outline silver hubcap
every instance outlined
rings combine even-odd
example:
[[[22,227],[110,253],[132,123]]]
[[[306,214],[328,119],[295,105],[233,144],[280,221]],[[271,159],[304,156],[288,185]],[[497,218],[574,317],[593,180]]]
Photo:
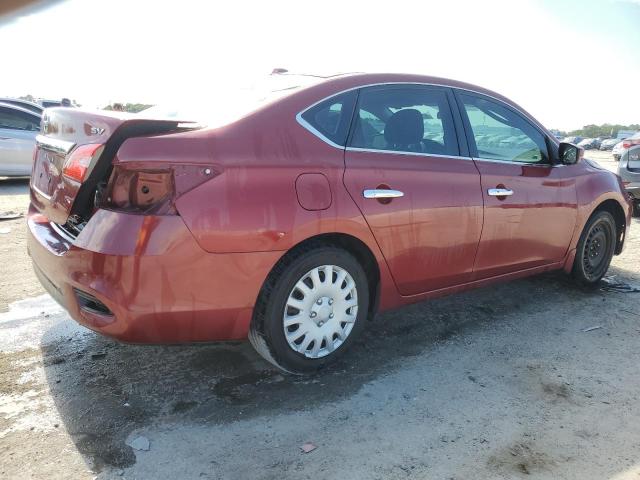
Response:
[[[358,301],[356,285],[350,274],[342,268],[334,265],[324,265],[315,268],[305,274],[296,284],[288,296],[283,317],[283,323],[286,340],[291,348],[309,358],[320,358],[330,354],[343,343],[351,332],[357,317]]]

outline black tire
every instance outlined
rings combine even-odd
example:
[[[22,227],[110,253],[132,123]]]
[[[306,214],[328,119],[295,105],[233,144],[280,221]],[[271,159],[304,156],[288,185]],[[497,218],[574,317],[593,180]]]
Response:
[[[249,339],[256,351],[268,361],[286,372],[298,374],[311,373],[333,362],[344,353],[361,333],[365,327],[369,305],[369,287],[366,273],[358,261],[348,252],[338,247],[322,245],[312,245],[287,255],[275,266],[261,291],[255,307],[249,335]],[[325,356],[318,358],[310,358],[292,348],[285,337],[283,318],[288,299],[298,281],[315,268],[324,265],[334,265],[346,271],[354,281],[357,294],[357,310],[354,315],[356,319],[344,342]]]
[[[635,200],[633,204],[633,210],[632,215],[635,217],[640,217],[640,200]]]
[[[615,250],[617,231],[614,217],[607,211],[600,211],[593,214],[585,226],[578,243],[572,273],[573,278],[580,284],[586,286],[595,286],[606,273],[608,269]]]

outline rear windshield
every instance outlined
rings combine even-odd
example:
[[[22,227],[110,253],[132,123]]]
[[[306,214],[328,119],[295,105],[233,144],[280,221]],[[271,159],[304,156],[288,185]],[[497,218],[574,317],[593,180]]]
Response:
[[[227,125],[278,99],[285,97],[303,88],[319,82],[322,78],[290,75],[276,75],[265,81],[250,87],[212,92],[193,98],[186,98],[153,106],[138,113],[140,117],[152,119],[166,119],[195,122],[207,127],[213,128]]]

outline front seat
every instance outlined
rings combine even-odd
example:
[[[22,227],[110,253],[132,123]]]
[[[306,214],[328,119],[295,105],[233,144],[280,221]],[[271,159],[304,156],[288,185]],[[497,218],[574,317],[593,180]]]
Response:
[[[424,125],[422,115],[417,109],[403,109],[394,113],[388,120],[385,126],[384,135],[388,150],[393,150],[415,152],[422,152],[422,142],[424,135]]]

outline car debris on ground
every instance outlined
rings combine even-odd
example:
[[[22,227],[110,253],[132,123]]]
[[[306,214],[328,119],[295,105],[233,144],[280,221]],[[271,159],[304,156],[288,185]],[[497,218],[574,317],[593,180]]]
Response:
[[[150,451],[150,442],[148,438],[144,436],[138,436],[126,442],[126,444],[135,450],[142,451]]]
[[[23,214],[22,213],[18,213],[11,211],[7,212],[4,212],[0,213],[0,221],[7,220],[11,220],[19,218],[23,216]]]
[[[616,276],[608,276],[601,279],[601,283],[602,285],[601,290],[605,291],[609,291],[623,293],[636,293],[640,292],[640,286],[632,285],[625,282],[620,281],[616,280]]]
[[[314,444],[310,442],[306,442],[308,443],[304,443],[300,448],[302,451],[302,453],[309,453],[317,449],[317,446]]]

